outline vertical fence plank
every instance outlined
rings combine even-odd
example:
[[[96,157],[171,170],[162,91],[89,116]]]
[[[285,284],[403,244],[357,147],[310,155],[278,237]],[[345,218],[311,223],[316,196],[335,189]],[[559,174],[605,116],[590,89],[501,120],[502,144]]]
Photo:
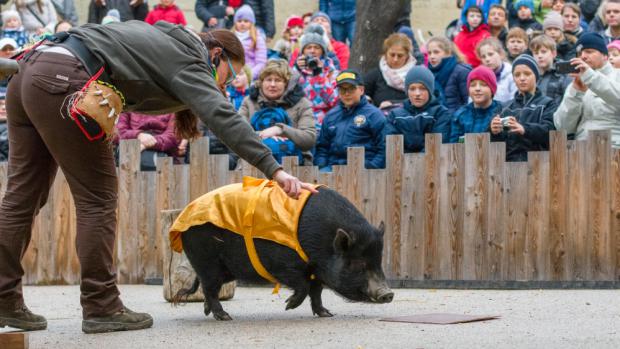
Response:
[[[347,149],[347,164],[345,167],[345,173],[346,179],[345,183],[346,191],[349,200],[361,211],[362,207],[361,191],[361,187],[366,184],[362,182],[364,173],[365,166],[364,147],[353,147]]]
[[[53,283],[72,284],[79,283],[79,263],[75,247],[76,230],[75,217],[75,209],[69,187],[63,172],[59,171],[52,189],[53,193],[53,205],[54,211],[52,216],[54,227],[54,238],[56,241],[56,248],[54,255],[54,263],[56,270],[54,274],[48,280]]]
[[[140,145],[138,140],[127,140],[120,143],[119,172],[119,179],[117,241],[118,271],[118,279],[119,283],[133,283],[137,282],[137,277],[139,260],[138,247],[138,205],[136,204],[139,199],[140,181],[139,175],[140,165]]]
[[[591,232],[589,235],[589,246],[592,252],[591,259],[591,273],[590,277],[595,280],[606,280],[612,278],[611,265],[610,222],[610,203],[611,199],[610,182],[610,170],[611,154],[610,131],[590,131],[587,142],[588,144],[588,165],[587,167],[590,171],[590,196],[589,219]]]
[[[335,177],[333,172],[319,172],[319,183],[327,186],[335,190],[336,190]]]
[[[192,201],[206,193],[207,193],[210,186],[208,173],[209,169],[209,162],[210,158],[209,151],[209,141],[208,137],[203,137],[196,140],[191,143],[190,158],[190,200]]]
[[[174,179],[172,182],[172,190],[174,194],[172,201],[172,208],[183,208],[190,203],[190,165],[174,165]]]
[[[138,283],[143,283],[146,278],[157,278],[162,276],[161,271],[158,267],[160,243],[160,235],[157,229],[157,223],[159,216],[157,212],[157,191],[152,189],[156,188],[157,180],[157,174],[155,171],[141,172],[141,179],[140,188],[141,186],[140,201],[141,205],[138,209],[139,213],[139,253],[140,259],[139,272],[137,276]]]
[[[220,154],[216,155],[211,155],[210,158],[207,177],[208,186],[207,188],[207,192],[229,184],[234,183],[228,175],[229,159],[227,154]]]
[[[156,197],[156,210],[155,214],[159,217],[162,211],[173,209],[173,198],[175,194],[172,190],[175,176],[174,175],[173,161],[172,157],[159,157],[157,160]],[[163,253],[162,249],[164,245],[161,234],[156,234],[155,241],[156,255],[160,257],[155,260],[155,270],[159,271],[159,275],[163,278]],[[155,223],[156,225],[155,232],[162,232],[162,220],[158,218]]]
[[[505,182],[504,174],[505,170],[505,142],[494,142],[490,144],[489,151],[488,193],[488,216],[487,225],[488,229],[487,274],[489,280],[501,280],[503,267],[503,251],[506,247],[505,234],[506,223],[504,213],[503,199]]]
[[[503,254],[503,271],[504,279],[511,280],[525,280],[525,240],[528,210],[528,196],[524,193],[528,193],[528,164],[524,162],[511,162],[506,164],[505,171],[505,192],[503,198],[503,208],[506,219],[506,248]]]
[[[460,268],[462,263],[461,259],[463,248],[463,206],[462,206],[464,191],[464,146],[461,144],[447,144],[441,146],[439,197],[440,216],[439,221],[439,235],[437,239],[438,251],[440,251],[440,257],[438,267],[438,278],[446,280],[460,278],[461,272]]]
[[[437,277],[438,261],[440,257],[437,244],[437,240],[439,235],[439,190],[441,134],[426,134],[425,143],[425,158],[424,207],[424,274],[424,279],[431,279]]]
[[[568,155],[569,167],[568,185],[570,189],[568,195],[568,203],[569,231],[568,244],[572,247],[570,260],[572,272],[571,280],[584,280],[588,279],[588,271],[590,268],[590,252],[588,248],[589,222],[588,223],[589,177],[589,169],[585,166],[587,159],[587,143],[584,141],[571,141],[568,145]]]
[[[614,275],[613,276],[613,280],[620,280],[620,149],[613,149],[612,153],[611,174],[612,196],[611,219],[611,236],[612,256],[614,263],[612,266]]]
[[[401,252],[401,236],[402,228],[401,219],[403,167],[403,135],[391,136],[386,137],[386,177],[389,184],[386,188],[385,196],[386,218],[386,226],[384,238],[384,260],[385,270],[390,278],[397,278],[401,277],[401,263],[402,259]],[[379,196],[374,200],[382,200]]]
[[[527,188],[528,192],[527,199],[528,203],[527,227],[527,231],[525,235],[525,275],[521,278],[535,280],[544,280],[549,274],[548,225],[549,218],[548,213],[549,171],[549,166],[548,162],[549,158],[547,152],[530,152],[528,155],[528,175]]]
[[[309,183],[320,184],[327,184],[322,182],[321,182],[319,174],[318,167],[314,166],[299,166],[298,171],[299,177],[298,177],[301,181]]]
[[[550,160],[549,175],[549,224],[547,233],[549,242],[548,246],[548,250],[550,261],[550,273],[548,277],[552,280],[567,280],[572,273],[569,269],[571,266],[566,257],[568,220],[567,213],[568,208],[567,203],[568,191],[567,180],[568,176],[567,157],[567,140],[565,131],[552,131],[549,136],[550,138],[550,147],[549,156]]]
[[[403,164],[403,183],[401,205],[401,223],[402,227],[401,238],[401,275],[406,278],[418,280],[424,279],[425,229],[424,223],[425,207],[425,187],[426,157],[422,154],[405,154]]]
[[[464,249],[463,255],[464,273],[464,279],[477,279],[484,280],[488,278],[486,274],[487,269],[486,264],[487,224],[488,187],[489,133],[481,134],[465,134],[465,188],[463,241]]]

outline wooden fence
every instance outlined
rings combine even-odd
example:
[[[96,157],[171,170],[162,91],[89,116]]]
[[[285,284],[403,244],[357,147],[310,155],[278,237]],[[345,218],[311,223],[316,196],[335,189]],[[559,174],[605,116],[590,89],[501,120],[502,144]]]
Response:
[[[285,158],[285,168],[305,181],[325,183],[348,197],[372,223],[386,222],[384,268],[389,279],[401,280],[586,281],[616,281],[620,279],[620,150],[610,148],[610,132],[598,131],[590,133],[588,141],[567,141],[564,133],[552,132],[550,136],[551,148],[549,152],[530,152],[528,162],[505,163],[505,144],[489,143],[489,134],[468,134],[464,144],[441,144],[439,135],[426,135],[426,153],[404,154],[401,136],[389,136],[387,142],[387,167],[381,170],[364,170],[364,148],[349,148],[347,166],[334,166],[333,173],[320,173],[316,167],[298,167],[296,158]],[[159,158],[156,172],[139,172],[140,150],[138,140],[121,143],[121,159],[119,169],[119,205],[116,255],[119,283],[141,283],[147,278],[162,276],[162,242],[159,232],[161,223],[158,214],[162,210],[184,207],[189,201],[210,190],[226,184],[240,181],[243,175],[258,175],[258,171],[244,163],[242,171],[228,171],[227,155],[208,155],[208,139],[200,139],[192,144],[191,165],[173,165],[171,158]],[[75,233],[75,213],[66,181],[60,173],[51,191],[48,203],[37,217],[31,244],[24,261],[27,284],[75,283],[79,282],[79,267],[74,247]],[[0,166],[0,197],[6,185],[6,164]]]

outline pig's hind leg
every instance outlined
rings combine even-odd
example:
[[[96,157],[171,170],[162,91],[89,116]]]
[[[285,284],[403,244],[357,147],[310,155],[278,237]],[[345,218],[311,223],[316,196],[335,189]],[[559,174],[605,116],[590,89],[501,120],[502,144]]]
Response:
[[[198,276],[205,296],[204,312],[207,317],[212,312],[215,319],[227,321],[232,319],[229,314],[224,311],[218,296],[223,283],[232,279],[220,258],[220,251],[219,240],[214,238],[222,235],[215,231],[209,231],[208,226],[204,226],[196,228],[191,228],[182,235],[184,250],[191,264]]]
[[[332,317],[333,315],[327,309],[322,306],[322,300],[321,296],[323,288],[322,284],[316,280],[312,280],[310,286],[310,290],[309,295],[310,297],[313,314],[317,315],[320,317]]]

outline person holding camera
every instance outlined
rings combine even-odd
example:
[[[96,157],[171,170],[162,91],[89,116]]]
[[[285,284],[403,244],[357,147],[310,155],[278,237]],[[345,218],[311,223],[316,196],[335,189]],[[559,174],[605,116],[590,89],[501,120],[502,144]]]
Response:
[[[536,86],[540,79],[539,68],[535,60],[532,56],[525,54],[514,60],[512,69],[513,77],[518,89],[513,100],[497,115],[490,121],[491,141],[506,141],[506,161],[527,161],[527,151],[549,150],[549,131],[554,130],[553,114],[557,108],[557,104],[550,97],[544,96]]]
[[[333,61],[326,54],[328,45],[323,27],[316,24],[311,24],[306,29],[304,34],[301,38],[301,53],[295,61],[294,69],[300,74],[299,83],[302,87],[307,97],[311,103],[317,129],[320,129],[325,115],[338,103],[338,93],[336,87],[336,77],[338,73]]]
[[[586,139],[589,130],[601,130],[610,129],[612,134],[611,138],[612,146],[620,149],[620,70],[614,69],[608,61],[608,50],[605,39],[598,33],[586,33],[577,42],[578,57],[571,60],[571,64],[576,68],[577,72],[569,74],[575,79],[564,95],[563,101],[554,115],[554,123],[557,128],[566,130],[568,134],[574,134],[577,140]]]

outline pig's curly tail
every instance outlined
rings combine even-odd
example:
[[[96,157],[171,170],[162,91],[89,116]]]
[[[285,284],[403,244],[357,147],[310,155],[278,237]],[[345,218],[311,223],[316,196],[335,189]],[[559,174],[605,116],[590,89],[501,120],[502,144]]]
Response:
[[[172,304],[175,306],[179,305],[182,302],[187,302],[187,300],[192,294],[196,293],[199,287],[200,283],[200,281],[198,277],[196,277],[191,287],[189,288],[184,288],[180,289],[172,299]]]

